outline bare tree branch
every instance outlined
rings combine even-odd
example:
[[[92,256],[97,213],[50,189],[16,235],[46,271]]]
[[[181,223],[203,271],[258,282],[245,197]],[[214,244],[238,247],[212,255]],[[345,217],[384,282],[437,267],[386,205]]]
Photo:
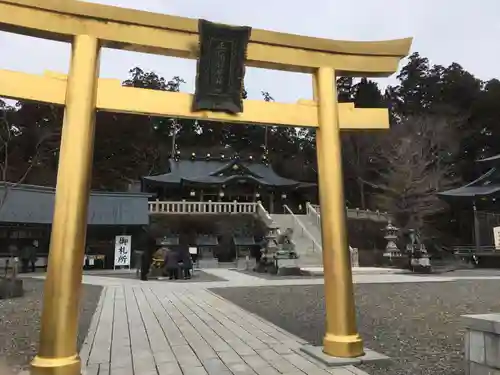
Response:
[[[2,209],[7,199],[10,189],[23,183],[33,168],[40,162],[43,149],[42,147],[46,141],[54,135],[53,129],[41,128],[36,129],[36,143],[34,146],[33,155],[28,156],[27,163],[16,163],[19,165],[13,165],[10,160],[14,153],[18,153],[25,150],[19,150],[20,145],[14,148],[13,143],[19,139],[18,137],[24,136],[23,132],[12,123],[8,115],[14,115],[14,109],[3,105],[0,109],[1,113],[0,122],[0,151],[1,155],[0,170],[3,185],[3,193],[0,199],[0,210]],[[49,121],[57,121],[58,119],[55,105],[50,107],[52,117]],[[16,169],[16,173],[11,173],[12,168]],[[14,177],[15,181],[8,181]]]
[[[452,159],[458,150],[456,136],[456,119],[448,119],[441,117],[409,117],[394,125],[381,142],[374,157],[377,158],[378,164],[384,166],[383,170],[378,172],[379,177],[375,182],[367,181],[363,182],[379,191],[373,199],[377,207],[392,213],[400,226],[424,231],[428,218],[442,211],[446,206],[437,198],[436,193],[448,188],[455,182],[453,176],[454,165]]]

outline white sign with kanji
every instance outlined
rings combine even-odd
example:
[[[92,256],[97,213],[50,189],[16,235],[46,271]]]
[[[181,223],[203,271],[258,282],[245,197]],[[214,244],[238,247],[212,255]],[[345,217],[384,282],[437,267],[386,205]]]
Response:
[[[493,230],[494,241],[495,247],[496,250],[500,250],[500,227],[494,227]]]
[[[115,237],[115,248],[114,267],[126,266],[130,267],[131,255],[131,235],[121,235]]]

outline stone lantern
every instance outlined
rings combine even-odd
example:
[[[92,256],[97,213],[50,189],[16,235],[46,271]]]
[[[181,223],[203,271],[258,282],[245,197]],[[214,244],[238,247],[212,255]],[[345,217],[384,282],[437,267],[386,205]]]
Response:
[[[412,229],[411,228],[409,232],[410,242],[407,246],[407,251],[410,257],[410,269],[414,272],[422,272],[426,273],[431,272],[431,268],[430,257],[423,242],[420,240],[420,236],[418,232]]]
[[[388,225],[383,229],[386,232],[384,237],[387,241],[386,249],[383,254],[384,257],[391,259],[395,257],[400,257],[403,255],[397,246],[396,242],[398,238],[399,228],[393,225],[389,219]]]
[[[263,273],[271,271],[271,273],[275,273],[275,267],[273,259],[275,254],[278,249],[277,239],[279,235],[279,229],[277,225],[273,222],[268,226],[268,230],[266,234],[264,239],[264,243],[260,250],[262,254],[260,260],[256,265],[254,271],[261,273]]]

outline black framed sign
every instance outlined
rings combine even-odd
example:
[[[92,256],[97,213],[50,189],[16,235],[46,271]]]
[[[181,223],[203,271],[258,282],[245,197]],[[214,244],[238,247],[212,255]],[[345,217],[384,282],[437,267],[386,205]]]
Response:
[[[193,107],[194,111],[206,110],[233,113],[234,114],[243,112],[242,95],[245,71],[246,52],[251,32],[251,27],[237,27],[214,23],[204,20],[199,20],[199,31],[200,51],[197,68],[196,88],[194,98]]]

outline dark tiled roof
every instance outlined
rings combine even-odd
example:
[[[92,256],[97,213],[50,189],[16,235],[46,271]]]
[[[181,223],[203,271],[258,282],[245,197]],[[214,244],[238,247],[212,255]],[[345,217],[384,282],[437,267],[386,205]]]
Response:
[[[256,245],[256,242],[254,237],[246,236],[233,236],[233,240],[235,245],[238,246],[249,246]]]
[[[500,160],[500,155],[497,155],[490,157],[477,160],[476,160],[477,162],[486,163],[498,163]]]
[[[500,192],[500,171],[496,168],[491,168],[490,170],[481,176],[477,179],[461,187],[438,193],[439,196],[446,197],[457,197],[455,198],[464,197],[484,197],[492,195],[496,193]]]
[[[196,245],[199,246],[217,246],[218,244],[218,240],[217,236],[211,235],[198,235],[196,238]]]
[[[282,186],[295,187],[300,185],[301,183],[297,181],[288,179],[278,176],[271,166],[262,163],[230,160],[226,161],[208,160],[177,160],[170,159],[170,172],[165,174],[143,177],[143,180],[151,182],[170,184],[180,184],[184,182],[207,184],[223,184],[231,181],[246,178],[266,186]],[[236,164],[245,169],[249,173],[243,174],[226,175],[221,173]]]
[[[31,185],[15,185],[2,183],[0,187],[0,197],[5,197],[5,201],[0,210],[0,222],[39,224],[50,224],[53,220],[55,188]],[[149,194],[138,193],[96,192],[91,192],[88,213],[88,224],[95,225],[149,225],[148,200]],[[7,185],[7,193],[4,192]]]

